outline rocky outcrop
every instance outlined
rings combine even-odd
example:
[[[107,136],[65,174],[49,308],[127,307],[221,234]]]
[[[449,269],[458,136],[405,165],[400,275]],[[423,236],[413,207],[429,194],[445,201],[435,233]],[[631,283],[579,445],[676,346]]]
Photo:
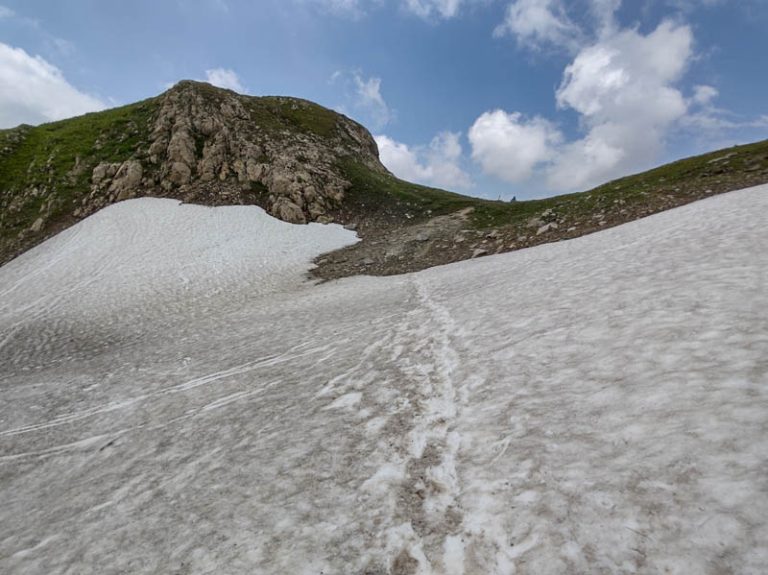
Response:
[[[132,159],[119,163],[104,162],[95,166],[92,173],[90,193],[82,202],[78,215],[87,215],[109,203],[141,195],[156,195],[176,197],[187,201],[211,204],[232,203],[258,203],[274,216],[292,223],[325,222],[332,221],[332,212],[342,204],[349,183],[338,168],[339,159],[348,156],[382,173],[387,172],[379,162],[375,141],[365,128],[343,116],[306,101],[288,98],[251,98],[186,80],[162,95],[146,149],[138,151]]]
[[[341,166],[346,159],[383,175],[389,172],[380,164],[375,140],[365,128],[346,117],[307,101],[292,98],[244,96],[199,82],[184,81],[157,97],[121,108],[59,122],[53,129],[23,126],[0,133],[0,263],[109,204],[140,196],[168,197],[206,205],[257,204],[276,217],[292,223],[329,222],[339,215],[350,185]],[[24,146],[25,167],[18,171],[17,154]]]
[[[115,200],[120,201],[134,197],[142,183],[143,168],[140,162],[134,160],[130,160],[125,162],[119,167],[109,188],[109,192],[115,195]]]

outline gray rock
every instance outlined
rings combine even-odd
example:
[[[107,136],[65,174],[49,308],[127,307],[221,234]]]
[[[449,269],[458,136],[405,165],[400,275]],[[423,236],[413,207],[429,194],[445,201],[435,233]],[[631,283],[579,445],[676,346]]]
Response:
[[[253,158],[249,158],[246,163],[246,172],[248,180],[252,182],[256,182],[260,181],[263,175],[266,167],[262,164],[257,163]]]
[[[107,169],[107,164],[103,163],[99,163],[93,170],[92,175],[92,183],[96,185],[100,184],[106,177]]]
[[[272,215],[287,222],[292,223],[302,224],[306,223],[306,218],[301,208],[286,198],[282,197],[276,201],[271,210]]]
[[[536,236],[541,235],[550,231],[557,229],[558,227],[557,223],[553,222],[552,222],[542,226],[537,229]]]
[[[141,163],[135,160],[130,160],[123,163],[118,170],[108,191],[117,193],[116,200],[120,201],[131,198],[135,196],[141,184],[141,180],[143,176],[143,169]]]
[[[195,154],[195,143],[187,127],[182,125],[178,129],[174,131],[169,142],[167,151],[168,159],[173,162],[179,162],[191,166],[196,163]]]
[[[34,233],[41,231],[44,224],[44,220],[42,217],[38,218],[37,218],[30,228],[30,231]]]
[[[487,249],[483,248],[477,248],[473,250],[472,258],[476,258],[485,256],[489,253]]]
[[[171,165],[169,174],[168,181],[175,185],[180,186],[189,183],[191,179],[192,172],[189,166],[182,162],[176,162]]]
[[[91,180],[93,184],[97,186],[114,177],[117,173],[121,165],[120,163],[114,163],[102,162],[93,169]]]

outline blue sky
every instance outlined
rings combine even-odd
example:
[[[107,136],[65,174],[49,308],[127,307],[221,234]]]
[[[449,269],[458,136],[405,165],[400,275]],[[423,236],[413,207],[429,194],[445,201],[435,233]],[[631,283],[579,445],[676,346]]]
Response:
[[[761,0],[331,0],[133,0],[129,2],[114,0],[0,0],[0,127],[47,121],[154,96],[182,78],[201,79],[254,95],[289,95],[303,97],[343,112],[367,125],[377,138],[384,163],[400,177],[474,195],[521,199],[579,190],[686,155],[768,137],[768,77],[763,56],[768,53],[768,2]]]

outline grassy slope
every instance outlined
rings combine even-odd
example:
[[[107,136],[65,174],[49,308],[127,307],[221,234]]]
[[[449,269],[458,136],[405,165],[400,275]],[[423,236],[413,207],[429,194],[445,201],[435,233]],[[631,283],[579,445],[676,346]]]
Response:
[[[136,104],[34,127],[22,127],[9,130],[0,130],[0,195],[11,197],[28,187],[47,188],[56,199],[50,220],[72,212],[81,197],[89,192],[89,183],[92,167],[100,162],[118,162],[129,158],[148,139],[150,119],[156,108],[156,99],[150,99]],[[2,216],[0,238],[16,236],[22,229],[27,229],[36,218],[47,196],[42,193],[28,199],[18,212],[6,211]],[[79,158],[82,170],[72,170]]]
[[[652,170],[613,181],[589,191],[536,200],[505,202],[478,199],[413,184],[372,172],[362,166],[348,162],[342,166],[353,187],[348,194],[349,202],[358,209],[381,214],[383,218],[397,220],[407,214],[416,221],[436,215],[446,214],[470,206],[475,208],[472,221],[475,227],[482,229],[494,227],[521,224],[549,209],[571,220],[589,218],[601,213],[609,216],[613,210],[629,214],[650,213],[691,201],[710,193],[718,193],[768,181],[768,140],[756,143],[730,148],[678,161]]]

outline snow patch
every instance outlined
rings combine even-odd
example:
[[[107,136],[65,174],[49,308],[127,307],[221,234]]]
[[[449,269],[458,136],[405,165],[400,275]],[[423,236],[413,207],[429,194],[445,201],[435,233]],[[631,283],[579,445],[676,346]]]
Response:
[[[200,208],[163,200],[137,200],[106,209],[0,269],[0,460],[4,487],[0,491],[0,571],[8,574],[74,572],[92,575],[104,563],[116,572],[338,573],[391,572],[464,574],[635,572],[707,572],[762,573],[768,571],[768,501],[765,497],[768,327],[768,185],[705,200],[582,238],[390,278],[359,277],[318,285],[303,276],[314,254],[354,241],[354,235],[335,226],[293,226],[275,221],[256,208]]]

